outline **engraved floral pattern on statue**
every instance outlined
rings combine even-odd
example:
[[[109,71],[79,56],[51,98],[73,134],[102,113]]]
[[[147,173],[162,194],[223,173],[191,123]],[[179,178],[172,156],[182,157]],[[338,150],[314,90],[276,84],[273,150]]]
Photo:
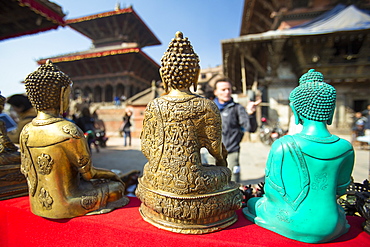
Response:
[[[89,210],[95,207],[96,204],[98,200],[98,198],[97,194],[92,194],[94,195],[90,195],[82,196],[81,199],[81,205],[84,209]]]
[[[42,188],[40,190],[40,195],[39,193],[38,199],[43,208],[47,210],[51,210],[52,208],[53,200],[49,193],[46,189]]]
[[[52,159],[50,155],[42,153],[41,155],[37,157],[37,164],[39,172],[43,175],[47,175],[51,172],[53,164],[54,164],[54,160]]]
[[[326,190],[324,189],[328,188],[328,174],[326,173],[318,173],[314,175],[314,177],[312,185],[312,189],[315,190]]]
[[[80,138],[77,127],[75,125],[71,124],[67,124],[62,127],[62,128],[65,133],[70,135],[74,138],[78,139]]]
[[[204,224],[211,222],[225,213],[229,213],[233,210],[238,210],[241,206],[241,193],[238,189],[229,194],[223,194],[216,196],[196,199],[188,199],[172,198],[160,195],[147,190],[140,186],[138,186],[136,193],[141,201],[149,208],[160,214],[165,215],[167,220],[175,222],[179,219],[195,223]]]
[[[277,219],[284,222],[289,223],[291,223],[291,220],[289,214],[286,210],[280,210],[278,214],[277,215]]]
[[[79,158],[78,163],[80,166],[84,166],[89,162],[90,158],[87,156],[83,156]]]

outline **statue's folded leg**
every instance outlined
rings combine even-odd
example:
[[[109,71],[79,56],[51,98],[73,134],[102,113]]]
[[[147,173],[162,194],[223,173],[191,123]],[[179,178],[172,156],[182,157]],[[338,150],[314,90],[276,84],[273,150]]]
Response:
[[[259,199],[260,201],[261,197],[252,197],[254,198],[250,198],[247,203],[247,207],[244,208],[243,211],[244,214],[247,218],[249,220],[253,222],[254,222],[255,217],[257,216],[256,213],[256,205]]]
[[[105,181],[101,184],[95,185],[96,189],[101,196],[100,195],[98,209],[90,212],[85,215],[90,215],[107,213],[117,208],[123,207],[129,203],[129,200],[124,194],[125,189],[122,183],[114,181],[110,181],[100,180],[101,181]]]

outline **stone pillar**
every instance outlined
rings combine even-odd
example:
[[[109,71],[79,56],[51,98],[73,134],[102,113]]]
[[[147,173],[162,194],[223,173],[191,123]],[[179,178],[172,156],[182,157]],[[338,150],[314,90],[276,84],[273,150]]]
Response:
[[[335,115],[336,113],[335,120],[334,118],[335,122],[333,120],[333,126],[337,127],[338,128],[345,128],[349,126],[346,126],[346,120],[345,118],[346,114],[345,99],[345,95],[343,94],[339,94],[338,92],[337,97],[336,106],[336,110]]]
[[[241,54],[241,77],[242,87],[242,91],[243,95],[247,95],[247,89],[246,72],[245,63],[243,54]]]

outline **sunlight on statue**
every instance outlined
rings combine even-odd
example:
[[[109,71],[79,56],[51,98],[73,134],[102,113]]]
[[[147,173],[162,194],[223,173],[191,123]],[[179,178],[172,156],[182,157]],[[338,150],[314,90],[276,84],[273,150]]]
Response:
[[[322,74],[311,69],[299,79],[299,85],[290,94],[290,104],[297,124],[302,124],[303,128],[300,133],[290,136],[285,136],[274,142],[270,151],[266,167],[264,196],[250,199],[243,211],[247,218],[260,226],[292,239],[309,243],[318,243],[331,241],[347,232],[349,228],[343,208],[337,202],[337,197],[345,194],[347,187],[350,183],[350,179],[354,163],[354,152],[350,143],[330,133],[327,128],[332,122],[335,107],[336,93],[335,88],[324,82]]]
[[[144,167],[143,175],[139,180],[139,184],[136,194],[142,202],[140,212],[145,220],[160,228],[176,232],[188,234],[200,234],[215,231],[226,227],[237,221],[235,211],[241,207],[241,194],[236,183],[230,181],[231,172],[227,167],[226,157],[227,152],[221,141],[221,118],[218,108],[212,101],[191,92],[190,87],[197,88],[197,82],[200,69],[198,56],[194,52],[188,38],[184,38],[182,32],[177,32],[174,39],[170,42],[169,47],[162,58],[160,72],[166,94],[148,103],[145,113],[144,124],[141,136],[142,151],[149,161]],[[207,148],[210,154],[216,158],[216,165],[203,165],[201,161],[200,150],[203,147]]]
[[[37,117],[30,123],[23,128],[20,139],[22,164],[20,169],[27,179],[29,190],[31,209],[34,214],[48,218],[70,218],[85,215],[106,213],[123,206],[129,202],[128,198],[124,196],[124,184],[113,172],[93,167],[87,142],[82,131],[73,123],[64,119],[62,115],[68,108],[72,82],[68,76],[62,72],[48,60],[46,64],[42,65],[34,72],[28,75],[25,81],[26,91],[31,102],[37,111]]]

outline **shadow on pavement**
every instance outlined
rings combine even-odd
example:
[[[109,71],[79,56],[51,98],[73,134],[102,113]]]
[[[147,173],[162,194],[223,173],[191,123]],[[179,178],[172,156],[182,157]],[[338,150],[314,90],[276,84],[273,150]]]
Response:
[[[116,169],[126,173],[132,170],[138,170],[142,172],[144,166],[147,160],[141,151],[133,149],[127,149],[123,150],[114,146],[105,148],[101,148],[99,154],[93,149],[92,155],[92,159],[94,167],[109,169],[109,170]]]

